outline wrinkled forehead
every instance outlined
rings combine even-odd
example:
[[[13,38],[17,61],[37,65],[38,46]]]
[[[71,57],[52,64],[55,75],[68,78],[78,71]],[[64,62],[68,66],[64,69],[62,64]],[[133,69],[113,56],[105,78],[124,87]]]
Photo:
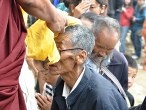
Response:
[[[54,39],[56,44],[57,48],[62,48],[60,49],[67,47],[72,47],[71,40],[71,34],[69,33],[64,33],[60,34]]]
[[[108,47],[109,48],[114,48],[118,41],[119,41],[119,37],[117,32],[110,32],[105,30],[101,30],[103,31],[99,31],[101,32],[95,35],[96,41],[95,39],[96,45],[98,43],[103,45],[104,46]]]

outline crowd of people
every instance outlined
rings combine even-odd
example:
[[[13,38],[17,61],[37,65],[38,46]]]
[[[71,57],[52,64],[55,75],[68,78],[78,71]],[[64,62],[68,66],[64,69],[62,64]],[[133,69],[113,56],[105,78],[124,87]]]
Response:
[[[137,61],[142,55],[142,35],[146,39],[146,32],[145,28],[146,22],[146,9],[145,0],[50,0],[0,0],[0,45],[1,49],[0,66],[0,110],[146,110],[146,96],[141,104],[135,105],[135,100],[131,93],[128,90],[133,84],[138,71]],[[133,55],[131,56],[127,54],[126,45],[126,39],[128,31],[131,31],[131,41],[133,45],[134,51]],[[142,65],[146,68],[146,58]]]

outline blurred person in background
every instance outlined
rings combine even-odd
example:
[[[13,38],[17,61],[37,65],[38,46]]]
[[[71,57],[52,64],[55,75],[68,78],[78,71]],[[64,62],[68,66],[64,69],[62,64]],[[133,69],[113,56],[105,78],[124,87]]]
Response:
[[[120,14],[122,7],[124,3],[124,0],[108,0],[109,7],[108,8],[108,16],[109,16],[118,20],[119,22],[120,18]]]
[[[145,19],[142,30],[142,36],[143,36],[145,41],[144,50],[144,56],[143,69],[146,70],[146,19]]]
[[[134,13],[134,9],[132,5],[132,0],[125,0],[124,4],[122,8],[122,12],[120,14],[120,21],[121,31],[120,40],[121,44],[120,47],[120,52],[125,53],[126,51],[126,40],[127,34],[131,25],[131,21]]]
[[[79,0],[75,0],[71,2],[70,3],[70,14],[75,17],[79,18],[81,15],[82,14],[87,12],[91,12],[90,11],[95,13],[99,15],[105,15],[106,11],[108,5],[107,0],[81,0],[83,1]]]
[[[144,21],[146,17],[146,8],[145,1],[143,0],[137,0],[137,5],[135,7],[134,16],[132,18],[132,24],[131,29],[132,33],[131,35],[131,39],[134,49],[134,55],[133,53],[132,58],[137,59],[139,59],[141,57],[142,43],[142,29]]]

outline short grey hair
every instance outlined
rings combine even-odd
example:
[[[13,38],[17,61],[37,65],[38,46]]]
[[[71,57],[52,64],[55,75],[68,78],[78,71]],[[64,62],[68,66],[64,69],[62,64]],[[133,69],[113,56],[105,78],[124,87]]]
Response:
[[[97,36],[102,30],[107,29],[109,30],[109,32],[113,33],[117,32],[118,34],[119,39],[120,37],[120,25],[118,21],[117,20],[107,16],[98,16],[95,20],[92,28],[93,32],[96,38],[96,34]]]
[[[95,44],[95,39],[94,35],[92,31],[86,27],[81,25],[76,25],[72,26],[68,26],[65,30],[65,32],[70,34],[71,35],[71,39],[70,39],[72,44],[74,48],[81,48],[87,52],[89,54],[91,54]]]

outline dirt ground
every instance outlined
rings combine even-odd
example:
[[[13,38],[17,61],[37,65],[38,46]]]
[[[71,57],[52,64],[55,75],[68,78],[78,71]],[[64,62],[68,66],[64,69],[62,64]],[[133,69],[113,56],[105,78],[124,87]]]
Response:
[[[143,100],[146,95],[146,70],[143,70],[143,68],[139,68],[138,74],[137,74],[134,85],[129,89],[130,93],[132,93],[133,97],[134,95],[135,101],[135,105],[137,105],[141,103],[142,103]],[[131,43],[130,38],[127,38],[127,54],[133,55],[131,54],[134,53],[133,47]],[[143,50],[142,51],[142,57],[138,60],[137,61],[138,64],[142,64],[144,59],[144,55],[145,57]]]

